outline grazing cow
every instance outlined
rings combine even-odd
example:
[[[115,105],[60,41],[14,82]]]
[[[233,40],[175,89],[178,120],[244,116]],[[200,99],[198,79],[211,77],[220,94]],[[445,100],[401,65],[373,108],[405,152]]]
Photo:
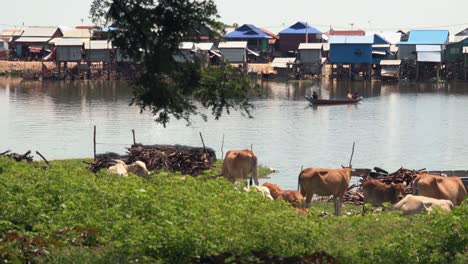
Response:
[[[439,207],[444,210],[451,211],[454,207],[453,203],[449,200],[443,200],[422,196],[416,196],[409,194],[395,205],[394,204],[393,210],[402,210],[406,216],[407,215],[414,214],[427,211],[427,212],[431,212],[434,207]]]
[[[302,194],[300,192],[292,190],[284,190],[278,186],[278,185],[266,182],[262,185],[266,187],[270,190],[271,197],[272,195],[273,199],[275,199],[284,200],[289,203],[295,207],[303,207],[304,203],[304,198]]]
[[[254,180],[256,186],[260,183],[258,181],[257,158],[256,156],[251,150],[245,149],[243,150],[231,150],[227,151],[225,156],[221,174],[230,181],[234,183],[238,179],[247,179],[249,174],[251,174],[251,176]]]
[[[299,175],[299,180],[298,178],[300,193],[306,198],[305,207],[309,208],[311,200],[314,194],[321,196],[328,196],[333,195],[335,206],[335,215],[341,215],[341,204],[343,196],[347,189],[351,178],[351,167],[342,167],[342,169],[316,168],[308,168],[303,170]]]
[[[127,167],[127,165],[121,160],[113,160],[117,163],[114,165],[109,167],[108,170],[113,173],[119,176],[128,176]]]
[[[130,165],[126,165],[122,160],[115,160],[116,164],[112,166],[109,167],[108,170],[117,175],[122,176],[128,176],[128,172],[130,172],[143,177],[147,176],[150,174],[146,167],[145,163],[141,161],[136,161]]]
[[[386,184],[374,179],[370,179],[363,183],[363,188],[364,202],[373,204],[375,206],[381,206],[385,202],[389,202],[394,204],[401,200],[404,196],[405,185],[400,183],[396,184]]]
[[[250,192],[250,190],[254,190],[258,192],[263,196],[268,199],[273,200],[275,199],[271,196],[269,188],[268,188],[264,186],[260,186],[252,185],[254,186],[246,187],[243,189],[247,192]]]
[[[418,195],[435,198],[436,199],[444,199],[449,200],[455,205],[459,205],[463,201],[465,196],[467,193],[463,183],[459,177],[444,177],[435,175],[427,174],[421,174],[416,177],[413,183],[413,194]]]
[[[127,171],[135,174],[142,177],[146,177],[150,175],[150,173],[147,168],[145,163],[141,161],[136,161],[130,165],[127,166]]]

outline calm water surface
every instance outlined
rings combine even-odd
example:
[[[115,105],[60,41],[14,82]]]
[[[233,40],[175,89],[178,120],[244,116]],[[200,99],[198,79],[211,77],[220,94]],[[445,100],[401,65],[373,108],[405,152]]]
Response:
[[[34,82],[3,78],[0,82],[0,152],[9,149],[21,153],[30,150],[38,150],[48,158],[55,159],[93,157],[93,126],[97,125],[98,154],[108,151],[123,153],[132,142],[131,129],[135,129],[137,141],[146,144],[179,144],[202,146],[198,133],[202,132],[207,145],[215,149],[220,158],[223,133],[225,137],[224,150],[231,149],[250,148],[251,143],[261,163],[276,168],[280,171],[269,180],[287,188],[296,188],[298,174],[302,165],[308,166],[336,167],[349,162],[352,142],[357,142],[353,162],[354,167],[371,167],[378,166],[393,172],[401,166],[409,168],[446,169],[468,169],[468,83],[432,84],[428,83],[408,84],[355,83],[305,82],[262,82],[262,96],[254,101],[253,119],[247,119],[238,113],[232,113],[217,121],[211,118],[207,123],[195,116],[192,126],[186,126],[186,122],[173,120],[165,128],[153,122],[152,116],[147,113],[140,114],[139,109],[129,106],[132,94],[127,84],[123,82]],[[310,107],[303,98],[316,90],[322,98],[337,98],[344,97],[348,89],[356,90],[366,98],[357,105],[328,106]]]

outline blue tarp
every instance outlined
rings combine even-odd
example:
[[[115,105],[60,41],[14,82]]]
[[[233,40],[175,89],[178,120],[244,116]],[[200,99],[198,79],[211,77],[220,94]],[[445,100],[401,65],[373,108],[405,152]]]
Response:
[[[240,27],[234,31],[229,33],[224,36],[227,39],[272,39],[272,37],[253,25],[249,24],[244,24],[244,25]]]
[[[298,22],[288,28],[285,29],[280,32],[279,31],[279,35],[284,34],[306,34],[306,23],[302,22]],[[321,32],[315,28],[309,25],[307,25],[307,33],[310,34],[322,34],[322,32]]]
[[[411,30],[409,33],[409,38],[407,42],[400,42],[397,44],[410,44],[414,45],[423,44],[435,44],[442,45],[447,43],[448,42],[449,32],[448,30]]]

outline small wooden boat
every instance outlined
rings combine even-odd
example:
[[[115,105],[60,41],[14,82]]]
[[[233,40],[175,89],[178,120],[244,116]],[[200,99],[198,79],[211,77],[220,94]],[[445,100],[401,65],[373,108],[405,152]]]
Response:
[[[308,102],[314,105],[329,105],[348,104],[353,104],[357,103],[363,99],[363,97],[362,96],[357,98],[358,99],[314,99],[311,97],[307,97],[308,96],[305,97]]]

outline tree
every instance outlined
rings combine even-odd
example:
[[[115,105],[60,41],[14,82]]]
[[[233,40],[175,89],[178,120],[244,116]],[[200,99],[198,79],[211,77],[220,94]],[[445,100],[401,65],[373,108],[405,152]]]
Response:
[[[94,22],[101,25],[108,24],[115,25],[119,30],[112,33],[113,44],[119,48],[123,55],[133,60],[138,68],[138,74],[132,82],[134,96],[131,104],[139,106],[142,111],[149,110],[155,117],[155,121],[161,123],[165,126],[172,116],[178,119],[183,119],[190,123],[190,117],[197,114],[201,114],[197,101],[204,107],[209,108],[216,119],[220,118],[225,111],[229,114],[230,109],[236,109],[251,118],[249,111],[252,107],[248,98],[253,86],[251,82],[247,81],[238,71],[229,66],[213,67],[201,67],[201,63],[196,59],[192,62],[179,62],[174,59],[174,55],[182,55],[179,48],[180,42],[195,40],[201,29],[210,29],[210,37],[216,36],[222,29],[222,24],[217,21],[218,17],[216,6],[212,0],[162,0],[158,1],[150,0],[94,0],[90,12]],[[202,115],[206,121],[206,116]]]

